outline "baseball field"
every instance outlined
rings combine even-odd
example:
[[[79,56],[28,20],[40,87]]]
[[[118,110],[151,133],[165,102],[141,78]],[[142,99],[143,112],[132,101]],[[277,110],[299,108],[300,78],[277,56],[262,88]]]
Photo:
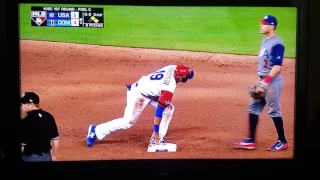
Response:
[[[79,7],[104,7],[104,28],[35,27],[30,25],[30,4],[21,4],[20,9],[21,91],[34,91],[40,95],[40,107],[52,113],[56,120],[61,138],[59,156],[59,161],[130,159],[179,159],[183,158],[194,159],[225,159],[244,158],[248,159],[267,158],[294,158],[294,102],[296,47],[296,8],[222,7],[193,7],[105,6],[77,5]],[[189,65],[195,72],[195,78],[187,83],[178,85],[173,100],[175,112],[165,141],[178,144],[178,151],[174,153],[147,153],[147,146],[153,130],[153,120],[154,108],[147,107],[135,125],[131,129],[117,131],[96,144],[91,148],[87,147],[85,140],[89,125],[103,123],[123,115],[126,102],[126,83],[134,82],[142,76],[166,65],[181,63]],[[248,86],[256,82],[257,58],[262,37],[259,31],[259,20],[267,14],[271,14],[277,17],[279,24],[276,32],[284,41],[286,48],[282,74],[284,81],[284,87],[281,98],[281,105],[285,131],[289,144],[288,150],[279,152],[268,152],[267,148],[276,142],[277,135],[273,122],[265,110],[260,118],[257,131],[257,150],[241,150],[233,148],[232,142],[246,137],[248,133],[248,116],[247,112],[249,103]],[[58,5],[70,7],[75,5]]]

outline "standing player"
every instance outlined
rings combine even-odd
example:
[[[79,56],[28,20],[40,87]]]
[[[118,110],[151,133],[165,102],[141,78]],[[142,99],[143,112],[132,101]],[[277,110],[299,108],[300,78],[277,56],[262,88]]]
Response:
[[[284,132],[282,115],[281,113],[280,96],[283,86],[283,80],[280,74],[283,61],[285,48],[282,40],[279,36],[274,33],[277,27],[277,20],[274,16],[270,15],[266,15],[261,21],[260,28],[260,33],[264,35],[261,45],[258,60],[258,71],[259,81],[267,87],[267,91],[266,98],[260,99],[251,99],[249,109],[249,137],[243,141],[234,143],[235,148],[236,147],[248,149],[254,149],[256,144],[255,143],[255,136],[258,118],[266,104],[267,105],[269,117],[273,119],[275,127],[277,131],[278,136],[278,140],[275,144],[268,148],[269,151],[279,151],[287,149],[288,145]]]
[[[164,138],[167,132],[174,111],[174,107],[171,103],[171,100],[175,91],[177,83],[181,82],[185,83],[189,79],[193,79],[194,73],[192,69],[185,65],[169,65],[146,76],[141,77],[138,81],[132,84],[127,84],[127,104],[122,118],[118,118],[108,122],[97,125],[90,125],[88,131],[86,141],[88,146],[91,148],[96,140],[102,140],[106,136],[115,131],[121,129],[128,129],[134,125],[144,109],[149,104],[156,108],[154,116],[154,131],[150,139],[150,143],[157,144],[164,143]]]

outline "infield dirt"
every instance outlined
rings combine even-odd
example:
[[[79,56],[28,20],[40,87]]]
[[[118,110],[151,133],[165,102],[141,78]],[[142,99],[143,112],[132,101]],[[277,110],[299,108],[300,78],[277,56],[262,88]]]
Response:
[[[257,56],[252,56],[167,50],[115,47],[52,42],[21,40],[21,91],[34,91],[40,95],[41,101],[40,107],[52,113],[56,120],[60,135],[60,148],[58,156],[60,161],[89,160],[131,159],[160,159],[165,158],[174,159],[189,158],[205,159],[260,158],[293,158],[294,146],[294,100],[295,78],[295,59],[285,59],[282,72],[284,80],[284,87],[281,98],[281,103],[285,132],[290,146],[286,151],[276,152],[268,152],[267,148],[276,142],[277,134],[273,122],[265,110],[260,118],[257,130],[257,150],[241,150],[233,148],[232,142],[246,137],[248,133],[248,116],[247,111],[250,99],[248,93],[248,86],[256,82]],[[166,137],[166,141],[177,144],[178,150],[174,153],[147,153],[147,146],[153,130],[153,118],[154,108],[148,106],[133,127],[129,129],[116,131],[89,149],[85,141],[89,124],[103,123],[118,117],[122,117],[126,103],[126,89],[125,84],[134,82],[141,76],[149,73],[166,65],[178,63],[188,64],[195,72],[194,79],[184,84],[178,84],[172,103],[175,107],[175,112]]]

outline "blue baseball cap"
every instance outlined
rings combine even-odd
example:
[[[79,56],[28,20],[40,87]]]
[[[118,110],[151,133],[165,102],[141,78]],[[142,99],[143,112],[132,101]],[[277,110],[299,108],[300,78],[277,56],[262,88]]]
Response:
[[[276,17],[271,15],[265,15],[267,16],[263,16],[265,17],[259,21],[266,25],[274,25],[276,27],[278,23]]]

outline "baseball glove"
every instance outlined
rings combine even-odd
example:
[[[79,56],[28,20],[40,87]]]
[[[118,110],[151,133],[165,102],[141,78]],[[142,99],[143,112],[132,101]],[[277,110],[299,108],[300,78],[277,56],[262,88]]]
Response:
[[[257,99],[262,99],[266,97],[267,89],[266,85],[264,85],[264,84],[260,82],[255,85],[249,87],[249,94],[252,98]]]

